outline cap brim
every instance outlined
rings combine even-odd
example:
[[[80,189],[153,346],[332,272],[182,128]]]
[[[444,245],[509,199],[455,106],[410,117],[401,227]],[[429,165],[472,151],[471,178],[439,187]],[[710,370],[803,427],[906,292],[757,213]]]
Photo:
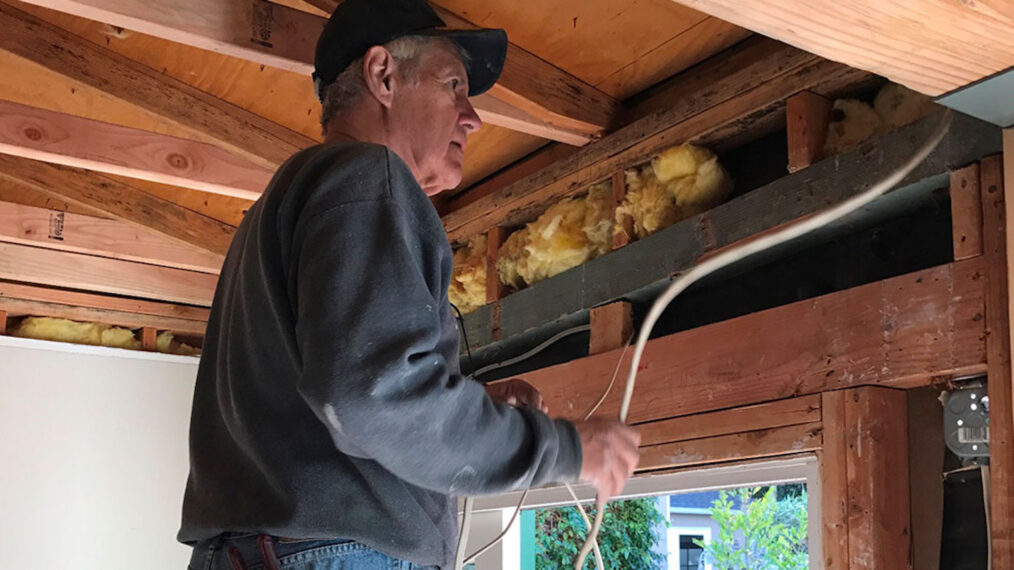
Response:
[[[499,29],[457,30],[436,29],[427,31],[425,35],[444,37],[458,45],[467,55],[465,64],[469,85],[469,96],[475,96],[483,93],[490,89],[498,80],[503,69],[507,50],[507,36],[506,31]]]

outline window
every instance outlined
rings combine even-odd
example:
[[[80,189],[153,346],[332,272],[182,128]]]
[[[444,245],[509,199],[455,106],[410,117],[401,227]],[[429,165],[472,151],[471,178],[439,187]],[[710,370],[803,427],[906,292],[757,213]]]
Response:
[[[722,532],[721,526],[711,515],[713,507],[721,508],[726,517],[738,517],[751,505],[774,509],[769,502],[778,501],[778,520],[796,520],[792,539],[798,545],[793,568],[818,567],[821,556],[819,500],[806,500],[820,495],[816,457],[809,454],[792,458],[695,469],[666,474],[641,476],[629,481],[620,498],[608,505],[603,537],[612,511],[614,518],[635,522],[629,526],[638,528],[639,560],[608,560],[605,567],[628,568],[664,568],[668,570],[711,570],[718,567],[709,560],[708,546],[717,539],[732,544],[744,541],[741,534]],[[477,570],[499,570],[503,569],[538,570],[561,567],[560,557],[544,556],[554,541],[564,543],[558,550],[572,552],[571,543],[584,537],[584,526],[572,506],[572,499],[565,488],[543,488],[529,492],[521,518],[522,523],[512,528],[514,546],[489,553],[478,559]],[[476,499],[476,512],[498,513],[496,520],[506,521],[515,510],[520,492]],[[582,485],[574,490],[584,505],[594,507],[594,490]],[[795,504],[783,503],[783,498],[796,496]],[[644,541],[646,524],[652,539]],[[619,528],[628,528],[624,522]]]

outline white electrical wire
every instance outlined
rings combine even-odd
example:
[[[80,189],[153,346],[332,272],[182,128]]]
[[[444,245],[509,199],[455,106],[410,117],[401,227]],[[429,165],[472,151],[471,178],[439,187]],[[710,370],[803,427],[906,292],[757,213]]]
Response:
[[[561,339],[574,334],[591,330],[591,325],[580,325],[560,332],[526,352],[520,355],[501,362],[488,365],[472,373],[471,376],[475,378],[492,371],[518,363],[532,357]]]
[[[640,328],[629,370],[619,416],[621,422],[626,423],[635,383],[639,363],[652,329],[663,312],[676,296],[700,279],[720,269],[738,262],[750,256],[792,240],[835,221],[859,209],[888,191],[901,181],[933,151],[948,131],[952,118],[952,112],[947,111],[937,129],[921,148],[904,163],[869,189],[819,214],[771,234],[732,248],[701,263],[674,281],[653,304]],[[574,570],[581,570],[585,560],[594,543],[601,524],[604,505],[601,500],[592,528],[574,564]]]

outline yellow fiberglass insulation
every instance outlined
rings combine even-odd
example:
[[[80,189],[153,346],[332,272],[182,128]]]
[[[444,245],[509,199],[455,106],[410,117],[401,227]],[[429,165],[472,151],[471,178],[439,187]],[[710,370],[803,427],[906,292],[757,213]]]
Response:
[[[919,93],[898,84],[888,83],[877,93],[873,107],[881,118],[886,128],[898,128],[912,123],[931,114],[938,106],[927,96]]]
[[[156,336],[156,347],[158,352],[171,354],[191,356],[200,355],[200,350],[196,348],[175,340],[173,333],[168,331],[164,331]]]
[[[732,179],[719,163],[716,155],[704,148],[684,143],[660,153],[648,166],[626,171],[627,195],[616,211],[617,224],[625,215],[632,218],[635,237],[642,238],[686,218],[707,210],[723,202],[729,195],[733,187]]]
[[[829,124],[828,133],[824,147],[824,153],[828,155],[837,154],[853,148],[883,130],[883,121],[873,107],[865,102],[853,99],[841,99],[835,101],[833,105],[834,120]]]
[[[482,234],[469,241],[467,245],[455,251],[453,257],[453,271],[448,294],[449,300],[464,314],[472,311],[486,303],[486,284],[487,280],[486,269],[487,237]]]
[[[98,323],[82,322],[76,322],[65,319],[45,317],[26,317],[10,334],[14,336],[44,340],[132,349],[139,349],[142,345],[131,330]]]
[[[888,83],[879,90],[872,105],[853,99],[842,99],[834,102],[834,120],[830,123],[824,149],[826,155],[837,154],[851,149],[877,134],[905,126],[931,114],[937,105],[928,97],[895,83]]]
[[[612,243],[612,223],[610,214],[612,203],[612,190],[609,182],[593,185],[586,196],[567,200],[553,205],[533,222],[509,237],[499,250],[497,267],[500,279],[505,284],[518,288],[549,278],[609,251]]]

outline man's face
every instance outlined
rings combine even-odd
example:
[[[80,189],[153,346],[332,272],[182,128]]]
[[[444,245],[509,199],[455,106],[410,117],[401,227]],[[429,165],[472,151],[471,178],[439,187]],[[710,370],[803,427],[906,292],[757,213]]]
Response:
[[[416,71],[416,80],[403,83],[401,89],[396,92],[391,117],[403,149],[410,154],[416,177],[428,195],[434,195],[444,190],[456,187],[460,183],[467,135],[479,129],[482,123],[467,99],[468,88],[466,70],[456,49],[450,43],[438,42],[421,54]]]

